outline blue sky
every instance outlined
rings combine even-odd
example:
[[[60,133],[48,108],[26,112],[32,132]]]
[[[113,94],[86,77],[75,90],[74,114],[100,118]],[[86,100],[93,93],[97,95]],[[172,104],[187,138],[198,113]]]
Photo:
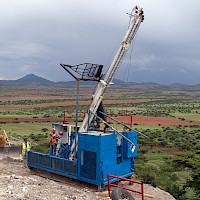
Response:
[[[137,5],[143,8],[145,17],[144,21],[141,25],[134,42],[132,51],[127,54],[118,72],[116,77],[124,81],[131,81],[139,83],[144,82],[152,82],[164,84],[178,83],[191,84],[200,84],[200,27],[198,22],[200,18],[200,0],[150,0],[75,0],[71,1],[67,0],[1,0],[0,13],[0,79],[18,79],[30,73],[46,78],[53,81],[65,81],[73,79],[58,65],[62,63],[74,65],[87,62],[103,64],[106,71],[127,29],[129,17],[126,13],[131,11],[133,6]]]

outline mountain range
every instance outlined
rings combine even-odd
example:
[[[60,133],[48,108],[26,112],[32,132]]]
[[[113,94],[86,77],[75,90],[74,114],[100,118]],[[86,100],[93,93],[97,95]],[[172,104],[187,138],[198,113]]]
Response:
[[[0,80],[0,85],[47,85],[54,84],[54,82],[48,80],[41,77],[37,76],[33,74],[29,74],[19,79],[15,80]]]
[[[19,86],[30,85],[68,85],[76,85],[76,81],[64,81],[54,82],[44,78],[37,76],[33,74],[29,74],[25,76],[16,80],[0,80],[0,86],[11,86],[15,85]],[[155,88],[158,87],[164,87],[162,86],[168,87],[169,85],[168,86],[155,83],[138,83],[128,82],[128,83],[118,79],[114,79],[113,81],[114,85],[141,85]],[[177,83],[173,83],[175,84],[171,84],[170,87],[184,88],[187,89],[195,89],[199,90],[200,88],[200,84],[191,86],[192,85],[188,85]],[[84,81],[83,85],[84,84],[88,84],[86,85],[94,84],[90,82],[92,81]]]
[[[0,80],[0,85],[16,85],[20,86],[27,85],[67,85],[65,84],[70,85],[76,84],[76,81],[64,81],[54,82],[44,78],[37,76],[33,74],[29,74],[25,76],[16,80]],[[118,79],[115,79],[115,84],[123,84],[124,82]],[[84,81],[85,84],[91,84],[91,81]]]

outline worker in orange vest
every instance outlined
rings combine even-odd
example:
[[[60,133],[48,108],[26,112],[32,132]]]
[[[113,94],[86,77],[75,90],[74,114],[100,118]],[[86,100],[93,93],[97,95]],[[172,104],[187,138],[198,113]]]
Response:
[[[56,151],[56,145],[57,141],[56,140],[56,136],[57,134],[55,130],[53,130],[51,138],[49,144],[50,142],[50,153],[51,155],[55,155]]]

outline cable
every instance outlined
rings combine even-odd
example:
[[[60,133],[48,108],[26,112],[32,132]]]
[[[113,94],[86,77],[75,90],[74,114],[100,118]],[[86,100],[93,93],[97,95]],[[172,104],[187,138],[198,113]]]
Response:
[[[129,76],[130,74],[129,71],[130,73],[130,68],[133,63],[132,62],[132,56],[133,52],[134,40],[136,40],[137,36],[137,32],[135,36],[135,37],[131,44],[131,49],[129,57],[128,62],[126,66],[125,72],[124,73],[123,80],[125,80],[126,72],[127,74],[126,82],[130,81],[129,80]]]
[[[108,66],[104,74],[106,74],[108,70],[110,65],[111,65],[111,61],[113,58],[118,48],[119,44],[116,43],[115,47],[113,49],[112,54],[111,52],[110,56],[107,61],[106,66]],[[126,32],[127,30],[127,26],[128,24],[128,28],[129,28],[131,20],[131,17],[128,23],[127,22],[123,30],[123,33],[127,33]],[[125,34],[122,34],[122,36],[123,35]]]

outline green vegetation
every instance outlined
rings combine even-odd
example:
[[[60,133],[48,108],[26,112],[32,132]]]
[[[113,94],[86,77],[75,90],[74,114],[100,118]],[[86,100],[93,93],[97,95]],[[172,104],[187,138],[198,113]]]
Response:
[[[28,138],[31,143],[33,147],[33,150],[40,152],[47,153],[48,151],[48,144],[49,142],[52,129],[51,128],[51,123],[6,123],[0,125],[0,130],[6,130],[9,140],[15,141],[19,141],[19,144],[23,142],[23,138],[25,137],[29,137]]]
[[[156,100],[148,102],[140,103],[131,103],[123,104],[117,104],[113,105],[113,104],[109,105],[109,109],[107,111],[111,114],[124,114],[141,115],[145,116],[162,117],[174,117],[187,119],[189,121],[193,120],[195,121],[199,121],[200,117],[200,100],[198,99],[164,99],[160,100]],[[115,108],[117,107],[121,107],[122,109],[117,112]],[[136,109],[130,109],[131,107],[134,108],[138,108]]]
[[[135,168],[138,179],[144,182],[160,188],[172,194],[177,200],[196,200],[200,198],[200,125],[180,126],[162,126],[158,124],[158,126],[143,126],[135,124],[133,128],[148,136],[148,139],[139,135],[139,145],[140,143],[139,155],[135,161]],[[187,122],[200,122],[200,91],[198,88],[194,89],[190,88],[184,89],[168,87],[162,87],[157,85],[143,86],[134,85],[134,86],[127,85],[119,88],[116,86],[109,88],[104,99],[123,100],[137,100],[144,99],[149,101],[134,103],[135,102],[111,104],[105,106],[106,113],[113,115],[139,115],[155,117],[168,117]],[[39,88],[13,87],[6,88],[0,87],[1,92],[0,96],[6,98],[0,101],[0,106],[19,105],[40,105],[44,103],[52,103],[70,101],[75,101],[76,87],[70,87],[66,88],[60,87],[43,87]],[[47,153],[51,130],[51,123],[13,123],[0,123],[0,130],[6,130],[10,139],[15,140],[22,141],[23,137],[27,136],[33,145],[33,150]],[[38,107],[31,108],[0,109],[0,117],[27,118],[49,118],[54,117],[63,118],[63,111],[68,109],[68,118],[75,118],[75,106],[61,107],[56,106],[42,107]],[[91,100],[92,87],[82,87],[80,90],[80,100]],[[80,114],[79,117],[84,117],[81,113],[87,111],[87,106],[80,106],[79,109]],[[121,126],[113,124],[114,128],[121,128]],[[36,98],[30,99],[30,95],[34,94]],[[22,95],[28,94],[27,98]]]
[[[146,183],[153,185],[155,187],[157,186],[162,189],[172,194],[176,199],[183,200],[198,200],[200,197],[199,189],[200,163],[200,157],[195,155],[193,152],[188,152],[176,151],[171,154],[166,152],[147,150],[149,149],[142,148],[139,152],[139,156],[137,157],[135,166],[136,170],[136,175],[137,173],[139,179]]]
[[[14,117],[33,118],[45,118],[56,117],[63,118],[64,114],[63,113],[64,109],[68,111],[67,116],[70,118],[75,117],[75,106],[70,106],[64,107],[66,106],[60,107],[56,107],[50,106],[52,107],[42,107],[30,108],[24,109],[26,108],[21,109],[7,110],[0,111],[0,117],[11,117],[16,118]],[[86,106],[80,106],[79,111],[80,113],[85,111],[87,109]],[[80,115],[81,117],[81,114]]]
[[[136,160],[136,173],[140,179],[146,183],[152,184],[153,186],[157,186],[170,193],[177,199],[184,200],[195,200],[199,199],[200,189],[199,185],[200,173],[199,168],[200,170],[200,127],[160,127],[155,129],[151,129],[143,127],[138,127],[137,129],[149,137],[149,140],[141,136],[139,138],[139,143],[142,144],[139,154]]]
[[[143,145],[154,146],[169,147],[175,147],[179,148],[183,150],[200,150],[200,140],[199,142],[200,136],[200,127],[184,127],[178,126],[176,127],[161,127],[154,129],[137,128],[138,131],[141,132],[149,137],[149,139],[142,137],[139,138],[139,143]]]

